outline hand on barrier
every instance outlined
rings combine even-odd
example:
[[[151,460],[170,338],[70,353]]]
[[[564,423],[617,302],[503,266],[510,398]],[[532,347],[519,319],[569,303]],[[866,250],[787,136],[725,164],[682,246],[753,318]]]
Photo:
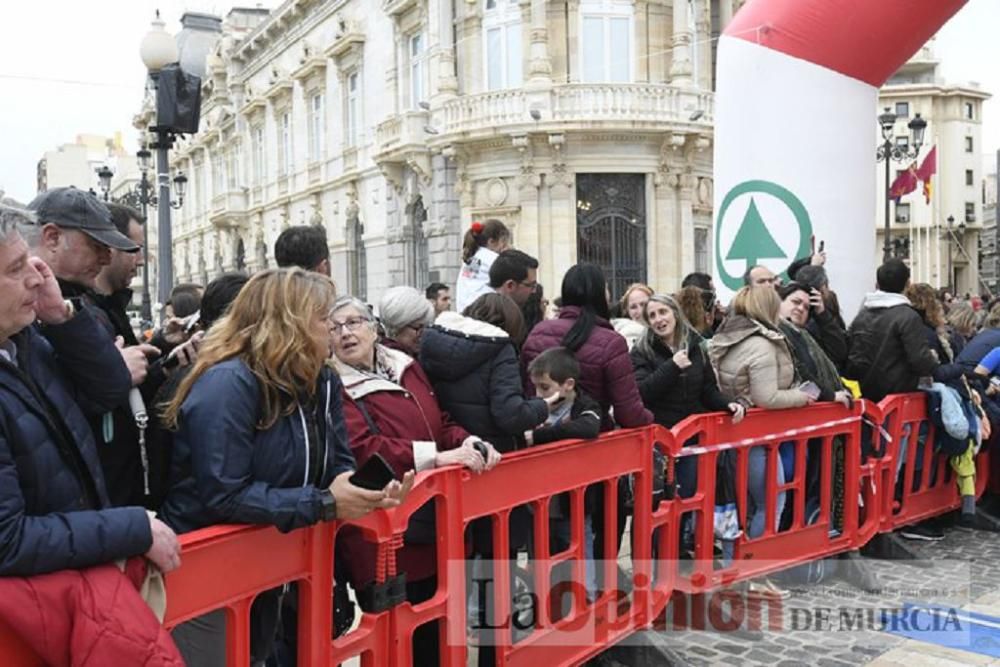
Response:
[[[385,489],[378,491],[364,489],[351,483],[349,478],[353,475],[355,471],[348,471],[337,476],[329,487],[336,504],[336,519],[352,520],[360,518],[377,508],[393,507],[399,504],[400,500],[389,497],[387,490],[393,483],[389,484]],[[408,473],[410,480],[407,492],[412,485],[412,473]]]
[[[478,441],[473,445],[485,460],[485,465],[484,470],[488,471],[495,467],[501,460],[502,456],[491,443],[484,441]]]
[[[486,462],[480,452],[476,450],[474,443],[480,441],[474,436],[468,436],[458,448],[453,449],[437,453],[435,462],[437,467],[441,467],[451,465],[462,465],[477,473],[481,473],[485,467]]]
[[[176,535],[172,529],[164,523],[150,514],[149,519],[152,538],[152,547],[143,555],[163,573],[168,573],[181,565],[180,550],[180,544]]]
[[[385,508],[397,506],[404,502],[413,485],[415,477],[414,471],[409,471],[403,475],[402,481],[394,480],[387,485],[384,490],[386,496],[384,500],[380,503],[380,507]]]
[[[853,398],[850,392],[846,390],[836,392],[833,400],[839,403],[849,410],[853,409]]]
[[[119,335],[115,340],[115,345],[119,350],[126,365],[130,373],[132,381],[132,386],[137,386],[143,382],[147,375],[149,363],[149,358],[159,356],[160,350],[152,345],[143,343],[138,345],[128,347],[124,347],[124,339]]]
[[[746,414],[746,408],[741,403],[733,402],[728,405],[728,409],[732,415],[732,420],[733,424],[737,424],[742,421]]]
[[[692,365],[692,363],[689,358],[687,351],[682,349],[675,353],[672,358],[673,361],[678,368],[682,370],[686,369]]]

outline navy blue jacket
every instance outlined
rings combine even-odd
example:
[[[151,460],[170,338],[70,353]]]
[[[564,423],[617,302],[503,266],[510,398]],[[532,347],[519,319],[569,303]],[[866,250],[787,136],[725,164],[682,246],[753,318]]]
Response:
[[[970,370],[975,368],[982,360],[985,356],[995,348],[1000,346],[1000,328],[986,328],[971,339],[962,349],[955,361]]]
[[[82,568],[147,552],[152,543],[148,519],[142,507],[109,508],[109,501],[91,430],[84,412],[103,412],[127,399],[131,378],[118,350],[86,310],[62,325],[25,329],[11,339],[17,347],[17,366],[0,359],[0,575],[31,575],[71,568]]]
[[[218,523],[270,524],[285,532],[319,522],[322,518],[321,491],[328,488],[337,474],[355,469],[342,412],[342,383],[329,367],[324,367],[318,381],[314,410],[298,409],[280,418],[266,431],[256,428],[262,397],[257,379],[243,360],[231,359],[212,366],[194,384],[182,406],[174,442],[170,486],[159,516],[180,534]]]
[[[547,406],[541,398],[525,398],[518,360],[512,340],[501,328],[448,311],[439,316],[434,326],[425,330],[421,340],[420,363],[433,385],[440,407],[467,431],[491,443],[500,452],[513,451],[523,438],[523,433],[542,424],[548,416]]]

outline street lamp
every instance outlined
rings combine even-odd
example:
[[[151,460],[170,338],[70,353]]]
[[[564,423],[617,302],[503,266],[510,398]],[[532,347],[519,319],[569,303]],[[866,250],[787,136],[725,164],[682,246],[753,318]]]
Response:
[[[159,72],[165,67],[177,62],[179,58],[178,49],[174,38],[165,31],[165,26],[157,10],[156,17],[140,46],[140,56],[149,73],[155,89],[159,84]],[[172,248],[172,237],[170,223],[170,205],[157,206],[158,216],[158,300],[162,303],[168,302],[173,283]],[[156,166],[158,190],[157,200],[166,204],[171,204],[168,153],[174,138],[168,128],[163,127],[158,124],[153,128],[156,138],[152,148],[156,149]],[[140,157],[148,162],[148,156]]]
[[[116,202],[141,210],[142,217],[146,220],[148,213],[148,207],[158,208],[160,201],[159,197],[153,193],[153,185],[148,176],[151,165],[151,153],[144,145],[136,154],[136,162],[140,172],[140,179],[138,185],[117,198]],[[143,286],[141,310],[141,316],[143,320],[143,328],[152,326],[152,313],[151,296],[149,286],[149,260],[148,255],[143,271]],[[183,172],[178,172],[173,180],[177,201],[167,199],[170,208],[178,209],[182,206],[188,180]],[[144,252],[148,253],[148,221],[143,227],[143,244]]]
[[[111,169],[106,165],[103,165],[96,170],[99,181],[99,186],[103,193],[104,200],[109,201],[109,195],[113,173]]]
[[[883,262],[888,261],[892,256],[891,226],[890,213],[891,161],[901,162],[905,160],[914,160],[919,154],[927,124],[918,112],[907,125],[911,132],[911,137],[907,145],[901,146],[896,144],[894,140],[894,131],[897,115],[887,106],[883,113],[878,116],[878,123],[880,127],[883,143],[877,147],[876,156],[877,161],[885,161],[885,208],[883,258]]]

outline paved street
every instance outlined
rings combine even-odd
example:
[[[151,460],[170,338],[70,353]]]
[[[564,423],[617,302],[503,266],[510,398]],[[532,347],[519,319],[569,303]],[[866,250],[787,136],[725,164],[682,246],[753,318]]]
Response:
[[[995,616],[1000,615],[1000,535],[948,529],[942,542],[912,544],[921,555],[932,563],[930,568],[918,568],[896,562],[864,560],[873,566],[883,588],[880,594],[866,594],[833,577],[816,586],[788,586],[793,596],[783,603],[783,613],[778,616],[784,630],[756,632],[682,631],[668,630],[647,635],[655,644],[669,649],[680,663],[694,666],[723,665],[761,665],[787,667],[806,664],[833,667],[870,664],[883,667],[933,665],[1000,665],[999,658],[910,639],[881,630],[881,614],[857,611],[894,609],[908,604],[931,604]],[[966,647],[991,645],[991,639],[965,636],[959,642]],[[830,623],[824,626],[817,618],[830,608]],[[761,625],[767,630],[769,620],[765,618]]]

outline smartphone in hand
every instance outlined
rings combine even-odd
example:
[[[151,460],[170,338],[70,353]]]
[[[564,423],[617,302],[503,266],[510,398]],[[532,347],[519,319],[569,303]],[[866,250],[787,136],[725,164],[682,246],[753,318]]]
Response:
[[[809,396],[814,400],[818,400],[821,392],[820,388],[812,381],[808,381],[799,385],[798,389]]]
[[[393,470],[381,455],[375,453],[349,479],[350,483],[366,490],[380,491],[396,478]]]

